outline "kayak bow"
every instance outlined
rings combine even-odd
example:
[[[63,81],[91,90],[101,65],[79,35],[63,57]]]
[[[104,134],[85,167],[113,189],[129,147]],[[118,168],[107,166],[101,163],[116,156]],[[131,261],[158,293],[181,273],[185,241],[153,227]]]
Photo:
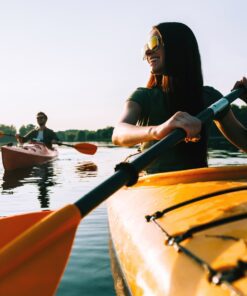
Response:
[[[245,273],[247,266],[247,250],[246,246],[247,232],[247,166],[228,166],[230,167],[207,168],[160,174],[144,177],[133,188],[125,188],[114,194],[108,201],[108,214],[112,244],[121,272],[115,276],[119,287],[119,282],[123,277],[131,295],[181,296],[181,290],[183,296],[215,295],[247,295],[247,280]],[[120,296],[122,291],[118,291]]]
[[[2,160],[4,169],[8,171],[17,169],[22,168],[32,167],[32,166],[41,164],[52,160],[56,158],[59,152],[55,149],[48,149],[45,145],[38,143],[33,144],[26,144],[22,146],[2,146],[1,148],[2,156]]]

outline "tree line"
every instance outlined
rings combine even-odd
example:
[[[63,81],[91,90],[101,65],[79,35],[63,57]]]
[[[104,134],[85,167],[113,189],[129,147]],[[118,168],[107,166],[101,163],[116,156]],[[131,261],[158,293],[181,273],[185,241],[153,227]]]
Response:
[[[55,132],[61,141],[68,142],[83,142],[94,141],[101,142],[99,141],[106,142],[110,142],[113,130],[113,127],[106,127],[106,128],[95,130],[97,131],[87,130],[82,130],[72,129],[61,131]],[[247,127],[247,106],[243,106],[239,107],[239,106],[233,104],[232,109],[235,115],[242,124]],[[217,128],[213,123],[210,128],[210,143],[216,142],[219,143],[219,139],[223,140],[224,138]],[[0,124],[0,131],[6,134],[15,135],[17,132],[15,126],[11,125],[10,126],[6,125]],[[27,125],[22,125],[19,130],[18,133],[23,136],[35,127],[32,123]],[[8,142],[16,140],[14,137],[1,137],[0,142]]]
[[[64,131],[60,131],[56,132],[57,135],[60,140],[66,142],[86,142],[90,141],[105,142],[110,142],[113,130],[113,127],[106,127],[106,128],[95,130],[97,131],[85,130],[80,130],[72,129]],[[14,142],[15,140],[14,134],[18,133],[22,136],[23,136],[36,127],[32,124],[24,125],[22,125],[18,131],[17,131],[16,127],[12,125],[8,126],[9,125],[0,124],[0,130],[3,134],[14,135],[12,136],[3,136],[0,138],[0,142],[5,143],[10,142]]]

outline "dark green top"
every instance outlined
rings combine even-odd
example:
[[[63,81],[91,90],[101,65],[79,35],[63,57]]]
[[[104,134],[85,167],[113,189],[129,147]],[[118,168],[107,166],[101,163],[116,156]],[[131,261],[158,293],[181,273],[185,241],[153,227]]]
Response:
[[[52,148],[52,140],[54,140],[59,141],[59,140],[55,132],[52,130],[48,128],[45,128],[43,131],[43,138],[44,136],[43,142],[48,148]],[[23,142],[26,142],[30,140],[34,140],[37,138],[39,130],[40,129],[36,128],[27,133],[22,139],[23,139]]]
[[[135,102],[141,106],[141,115],[138,121],[138,125],[144,126],[159,125],[167,120],[172,116],[169,112],[168,104],[166,95],[160,88],[156,87],[152,89],[144,88],[139,88],[132,94],[128,100]],[[168,171],[173,171],[207,166],[207,156],[198,156],[192,153],[189,155],[188,150],[191,151],[197,146],[200,150],[200,143],[191,143],[185,144],[184,142],[175,146],[168,150],[160,157],[149,166],[146,170],[149,173],[154,173]],[[203,99],[206,107],[210,105],[222,97],[222,93],[211,87],[205,86],[203,89]],[[141,148],[144,150],[153,145],[156,141],[142,143]],[[190,145],[191,149],[183,149],[183,145]],[[225,112],[221,114],[222,118],[226,112]]]

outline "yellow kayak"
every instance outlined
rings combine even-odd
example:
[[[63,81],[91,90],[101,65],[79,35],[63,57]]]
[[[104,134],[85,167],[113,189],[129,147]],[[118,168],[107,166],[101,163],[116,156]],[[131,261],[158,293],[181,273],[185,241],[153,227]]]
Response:
[[[227,166],[229,167],[206,168],[151,175],[141,178],[134,187],[126,187],[114,194],[108,201],[108,216],[113,249],[118,268],[121,272],[121,279],[117,273],[115,281],[119,295],[125,291],[132,295],[204,296],[213,295],[247,295],[247,166]],[[124,279],[125,288],[122,284]]]

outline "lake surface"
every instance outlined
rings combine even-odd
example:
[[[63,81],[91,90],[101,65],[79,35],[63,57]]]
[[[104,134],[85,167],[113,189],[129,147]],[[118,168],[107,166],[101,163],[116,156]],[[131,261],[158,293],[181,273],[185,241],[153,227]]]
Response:
[[[59,156],[57,160],[45,165],[26,170],[17,171],[13,174],[5,174],[2,165],[0,165],[1,198],[0,199],[0,215],[5,216],[22,213],[31,212],[49,209],[54,210],[74,202],[114,173],[114,168],[116,164],[122,161],[130,154],[135,152],[135,149],[121,148],[110,145],[100,143],[97,153],[92,156],[81,154],[72,148],[63,148],[59,147]],[[82,295],[91,296],[108,296],[115,295],[113,282],[111,274],[108,243],[109,243],[109,237],[107,219],[106,204],[103,203],[86,217],[81,222],[78,228],[69,261],[56,295],[61,296],[67,295],[72,296]],[[235,150],[231,151],[223,150],[211,150],[209,153],[209,166],[215,166],[241,164],[247,164],[247,155],[239,152]],[[91,164],[90,169],[87,163]]]

